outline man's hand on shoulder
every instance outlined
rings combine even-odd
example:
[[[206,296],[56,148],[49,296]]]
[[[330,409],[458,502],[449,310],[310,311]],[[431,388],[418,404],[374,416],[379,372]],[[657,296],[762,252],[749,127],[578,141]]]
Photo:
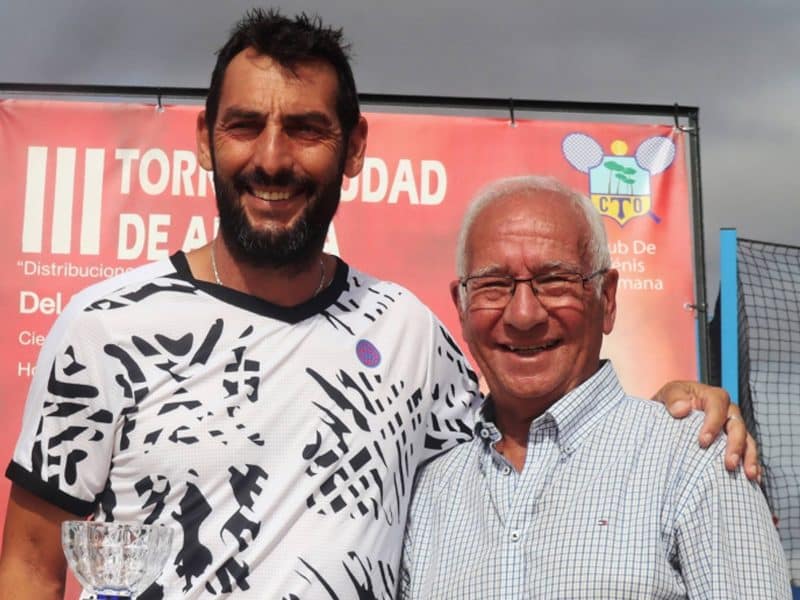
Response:
[[[724,430],[727,435],[727,443],[725,455],[725,464],[727,469],[733,471],[739,466],[742,456],[746,475],[748,479],[760,481],[761,469],[758,459],[758,450],[755,441],[747,431],[738,406],[730,402],[730,397],[724,389],[690,381],[673,381],[666,384],[654,395],[653,399],[663,403],[674,418],[683,418],[695,410],[703,411],[705,415],[699,438],[700,445],[705,448]]]

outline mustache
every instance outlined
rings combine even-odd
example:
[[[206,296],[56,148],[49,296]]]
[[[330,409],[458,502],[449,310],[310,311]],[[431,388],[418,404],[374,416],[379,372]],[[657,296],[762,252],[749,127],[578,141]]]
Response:
[[[310,194],[316,189],[316,185],[312,179],[307,177],[298,177],[288,170],[282,170],[271,176],[261,168],[257,167],[250,172],[236,174],[233,179],[233,184],[236,190],[240,193],[245,192],[252,193],[255,187],[290,187],[302,192]]]

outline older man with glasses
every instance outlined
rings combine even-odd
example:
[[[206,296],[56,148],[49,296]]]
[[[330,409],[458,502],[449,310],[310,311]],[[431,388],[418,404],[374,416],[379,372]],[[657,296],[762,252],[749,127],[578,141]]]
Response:
[[[682,421],[672,419],[661,405],[626,396],[610,362],[599,359],[603,336],[613,331],[618,273],[612,268],[603,223],[590,201],[550,178],[526,177],[500,181],[487,188],[468,210],[458,242],[458,279],[450,286],[465,338],[491,390],[479,414],[473,439],[426,466],[418,479],[407,525],[400,579],[401,599],[642,598],[791,598],[786,562],[763,495],[741,472],[725,472],[723,443],[716,442],[708,452],[691,443],[702,423],[698,413]]]

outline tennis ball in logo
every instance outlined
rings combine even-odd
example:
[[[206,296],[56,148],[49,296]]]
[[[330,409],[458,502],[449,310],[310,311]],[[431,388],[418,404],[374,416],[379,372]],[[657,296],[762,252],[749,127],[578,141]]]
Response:
[[[627,143],[622,140],[616,140],[611,143],[610,147],[611,151],[615,155],[622,156],[626,155],[628,151],[628,147]]]
[[[356,347],[356,353],[361,363],[368,367],[377,367],[381,360],[381,356],[378,350],[369,340],[358,340]]]

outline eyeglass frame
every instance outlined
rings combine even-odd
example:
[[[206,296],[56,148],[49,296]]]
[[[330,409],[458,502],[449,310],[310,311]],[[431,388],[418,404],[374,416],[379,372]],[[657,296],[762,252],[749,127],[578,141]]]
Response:
[[[459,285],[464,291],[464,298],[468,305],[470,300],[467,286],[469,281],[481,278],[495,278],[507,280],[511,282],[510,292],[506,301],[502,306],[490,307],[483,308],[505,309],[510,303],[513,298],[517,288],[517,283],[528,283],[535,297],[546,307],[548,306],[547,298],[553,299],[568,298],[568,295],[558,296],[545,296],[544,302],[534,282],[538,279],[561,274],[579,276],[581,286],[585,289],[586,284],[591,280],[598,276],[607,274],[610,269],[606,267],[595,271],[589,274],[584,275],[577,271],[573,271],[568,269],[544,273],[530,277],[524,278],[519,278],[506,274],[497,274],[485,273],[470,275],[458,279]],[[579,283],[576,279],[575,283]]]

